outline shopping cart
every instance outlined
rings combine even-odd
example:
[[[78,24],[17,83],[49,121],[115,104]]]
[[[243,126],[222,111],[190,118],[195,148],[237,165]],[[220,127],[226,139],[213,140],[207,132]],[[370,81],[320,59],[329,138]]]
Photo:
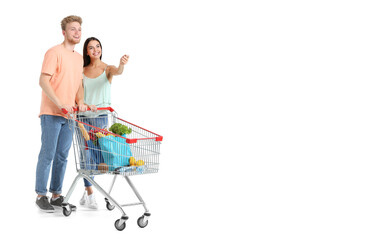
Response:
[[[68,216],[75,210],[68,202],[78,181],[82,178],[87,179],[105,198],[107,210],[112,210],[116,207],[120,210],[122,214],[121,218],[115,221],[115,228],[120,231],[126,227],[126,222],[128,218],[122,207],[126,206],[143,205],[145,212],[137,221],[138,226],[142,228],[147,226],[150,213],[145,203],[129,177],[131,176],[157,173],[159,168],[159,163],[160,145],[163,137],[150,131],[128,122],[118,117],[116,112],[111,108],[107,108],[98,108],[98,113],[94,113],[89,111],[85,113],[79,112],[75,109],[74,113],[69,113],[63,108],[63,113],[68,114],[68,118],[74,128],[74,133],[73,144],[76,167],[78,174],[75,178],[65,198],[62,206],[64,215]],[[139,202],[128,204],[120,204],[110,195],[116,180],[118,176],[122,176],[126,181],[137,197]],[[108,174],[113,175],[113,180],[107,193],[92,177],[97,175]]]

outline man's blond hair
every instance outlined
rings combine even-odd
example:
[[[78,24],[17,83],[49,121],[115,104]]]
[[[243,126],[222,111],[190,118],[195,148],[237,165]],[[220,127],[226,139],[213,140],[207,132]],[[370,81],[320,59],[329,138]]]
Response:
[[[61,22],[61,26],[62,30],[65,30],[68,23],[77,22],[81,25],[82,23],[82,18],[78,16],[72,15],[69,16],[64,18]]]

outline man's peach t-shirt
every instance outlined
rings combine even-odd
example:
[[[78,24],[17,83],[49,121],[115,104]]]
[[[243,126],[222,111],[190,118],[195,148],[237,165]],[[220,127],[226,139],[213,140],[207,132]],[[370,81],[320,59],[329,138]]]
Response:
[[[81,55],[75,51],[71,51],[65,48],[64,45],[60,44],[51,48],[46,52],[43,63],[41,73],[45,73],[52,76],[50,83],[54,91],[63,104],[75,106],[76,95],[82,81],[83,63],[83,59]],[[42,96],[40,112],[39,116],[44,114],[51,115],[63,116],[61,111],[48,97],[42,90]]]

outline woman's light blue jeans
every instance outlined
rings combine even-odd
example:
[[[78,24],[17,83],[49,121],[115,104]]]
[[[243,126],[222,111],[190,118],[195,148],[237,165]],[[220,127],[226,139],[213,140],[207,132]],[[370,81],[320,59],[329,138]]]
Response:
[[[86,162],[86,168],[91,167],[96,165],[96,167],[99,163],[104,162],[103,158],[101,154],[101,150],[100,146],[94,146],[91,139],[85,143],[89,148],[90,149],[86,150],[85,157],[88,159],[84,159],[84,162]],[[84,123],[88,124],[92,126],[97,127],[102,129],[107,127],[108,123],[108,118],[107,114],[101,114],[103,115],[99,115],[96,117],[91,117],[89,118],[82,115],[78,116],[81,118],[79,120]],[[93,186],[92,185],[88,180],[84,178],[84,186],[87,187]],[[85,129],[89,132],[92,128],[87,125],[84,125]],[[95,178],[91,176],[89,176],[93,179]],[[82,146],[82,144],[79,145]]]
[[[35,190],[38,195],[46,195],[47,191],[47,185],[50,172],[51,167],[51,179],[49,191],[54,194],[61,194],[64,176],[66,170],[68,153],[72,143],[73,130],[73,126],[68,120],[60,116],[42,115],[40,116],[41,124],[41,149],[39,154],[36,172],[36,181]]]

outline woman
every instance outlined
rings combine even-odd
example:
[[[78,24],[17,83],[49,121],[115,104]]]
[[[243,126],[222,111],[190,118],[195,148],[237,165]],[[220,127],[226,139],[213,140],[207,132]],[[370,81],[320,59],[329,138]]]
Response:
[[[100,41],[97,38],[91,37],[85,41],[83,49],[83,57],[84,61],[83,76],[84,98],[85,104],[89,105],[92,111],[96,112],[96,108],[105,107],[109,107],[111,104],[111,87],[113,76],[122,74],[124,69],[124,65],[128,62],[129,56],[127,55],[122,56],[118,68],[112,65],[108,65],[101,61],[102,57],[102,46]],[[97,205],[91,183],[84,178],[85,191],[80,201],[80,205],[85,205],[90,208],[97,209]],[[106,128],[108,123],[106,114],[102,113],[98,113],[98,116],[90,117],[92,116],[80,116],[84,122],[99,128]],[[91,158],[91,155],[99,152],[98,151],[88,150],[87,158]],[[98,157],[94,156],[94,159],[86,159],[87,163],[94,160],[95,164]],[[99,158],[101,158],[100,154]]]

